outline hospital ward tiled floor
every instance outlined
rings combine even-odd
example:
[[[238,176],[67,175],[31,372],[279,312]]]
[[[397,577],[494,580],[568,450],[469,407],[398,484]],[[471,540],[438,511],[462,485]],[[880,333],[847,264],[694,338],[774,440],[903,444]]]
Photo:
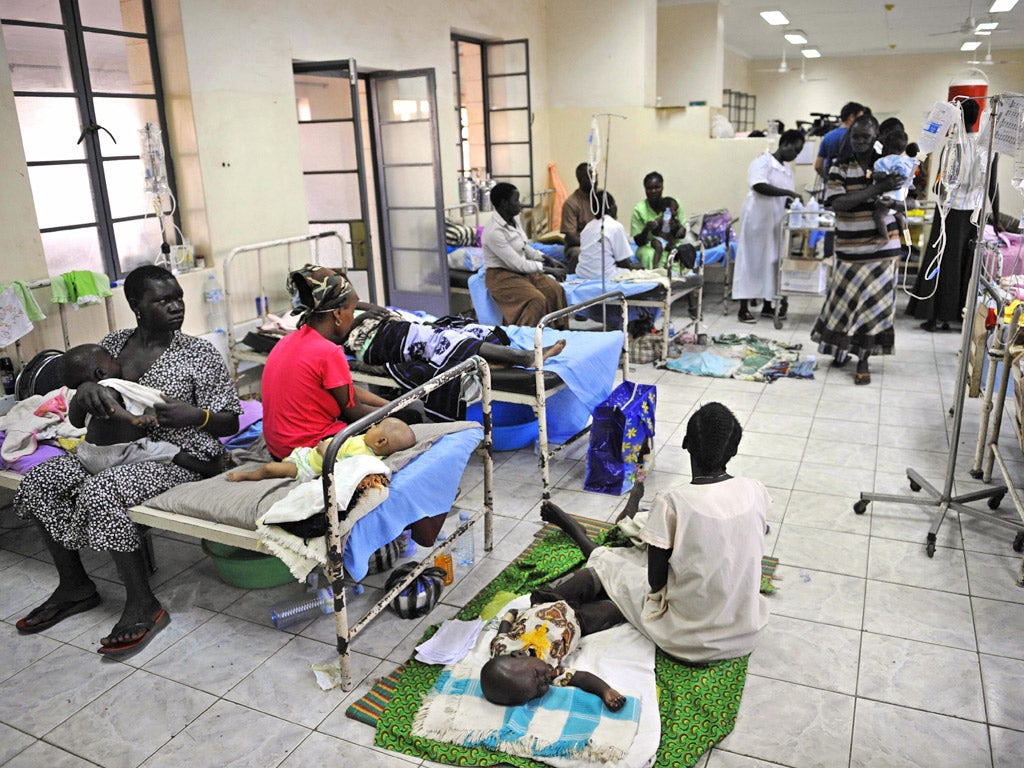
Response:
[[[763,480],[775,500],[766,550],[781,560],[769,627],[752,660],[736,729],[698,763],[706,768],[902,766],[1020,768],[1024,753],[1024,590],[1013,583],[1021,559],[1012,552],[1013,532],[974,517],[949,514],[940,528],[935,558],[925,556],[924,543],[933,509],[875,502],[862,517],[851,511],[860,490],[909,493],[903,470],[910,465],[941,486],[947,456],[958,334],[927,334],[901,315],[895,356],[875,361],[873,384],[854,388],[851,369],[819,368],[814,381],[784,380],[769,384],[700,378],[639,365],[633,378],[658,385],[657,455],[647,494],[689,479],[688,461],[680,445],[685,422],[696,405],[717,399],[734,409],[746,431],[731,471]],[[356,690],[320,692],[308,667],[332,658],[333,622],[321,619],[292,634],[271,629],[267,606],[299,592],[298,585],[249,592],[224,585],[194,539],[157,535],[156,591],[174,620],[140,655],[125,663],[102,663],[94,649],[119,612],[122,594],[109,559],[93,553],[86,560],[106,599],[99,609],[74,617],[37,636],[18,637],[13,622],[48,595],[56,581],[39,538],[7,509],[0,514],[0,763],[5,766],[320,766],[410,766],[421,761],[374,748],[372,729],[344,715],[348,705],[409,655],[426,625],[449,617],[528,544],[539,525],[539,476],[532,450],[496,454],[495,548],[482,556],[482,531],[477,532],[478,563],[443,594],[443,604],[418,623],[383,614],[355,642]],[[554,460],[555,500],[572,513],[613,519],[624,500],[582,492],[584,449]],[[820,299],[794,299],[786,326],[778,332],[764,319],[749,327],[722,316],[721,288],[705,306],[710,333],[740,330],[804,344]],[[979,487],[968,475],[981,406],[968,400],[955,491]],[[471,509],[481,504],[481,466],[475,459],[462,483],[462,502]],[[1024,482],[1024,463],[1006,417],[1002,443],[1018,483]],[[369,589],[355,601],[357,609],[378,591]]]

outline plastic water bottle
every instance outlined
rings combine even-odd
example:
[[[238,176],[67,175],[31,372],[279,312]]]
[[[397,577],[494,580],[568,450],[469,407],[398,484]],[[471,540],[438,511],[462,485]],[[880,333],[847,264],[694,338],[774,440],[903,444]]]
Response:
[[[227,333],[227,317],[224,293],[215,275],[211,272],[208,276],[204,291],[204,299],[206,306],[207,325],[210,332],[216,332]]]
[[[325,587],[297,599],[271,605],[270,614],[271,621],[275,628],[282,629],[299,623],[308,621],[333,612],[334,604],[334,597],[331,587]]]
[[[670,225],[672,217],[672,212],[670,208],[666,207],[663,213],[663,217],[662,232],[666,234],[670,233]]]
[[[469,529],[456,540],[456,559],[459,566],[472,566],[475,562],[475,546],[472,528]],[[470,516],[468,511],[462,511],[459,515],[460,524],[469,520]]]
[[[791,228],[795,228],[804,226],[804,215],[803,217],[804,206],[798,197],[792,200],[790,207],[790,211],[789,224]]]
[[[812,197],[805,208],[804,221],[804,226],[808,228],[816,228],[819,224],[819,212],[820,208],[817,199]]]

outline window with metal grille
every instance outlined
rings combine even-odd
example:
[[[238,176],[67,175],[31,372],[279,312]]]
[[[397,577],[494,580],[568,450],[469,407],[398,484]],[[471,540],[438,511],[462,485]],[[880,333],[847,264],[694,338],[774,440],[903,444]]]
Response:
[[[755,124],[756,102],[757,96],[729,89],[723,89],[723,107],[725,108],[727,117],[737,131],[749,131],[753,129]]]
[[[161,256],[161,243],[172,242],[176,220],[173,171],[162,127],[165,121],[150,0],[6,0],[0,7],[0,20],[34,201],[49,274],[54,275],[77,269],[98,271],[117,279],[139,264],[152,262]]]

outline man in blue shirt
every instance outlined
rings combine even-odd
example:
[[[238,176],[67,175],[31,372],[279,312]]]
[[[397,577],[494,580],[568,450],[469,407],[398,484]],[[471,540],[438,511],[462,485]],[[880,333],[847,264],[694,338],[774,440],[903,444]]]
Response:
[[[840,112],[840,125],[823,136],[819,146],[818,154],[814,164],[814,168],[817,174],[827,182],[829,168],[832,161],[838,153],[841,143],[849,127],[857,117],[865,113],[870,114],[870,110],[857,102],[849,102],[843,106]]]

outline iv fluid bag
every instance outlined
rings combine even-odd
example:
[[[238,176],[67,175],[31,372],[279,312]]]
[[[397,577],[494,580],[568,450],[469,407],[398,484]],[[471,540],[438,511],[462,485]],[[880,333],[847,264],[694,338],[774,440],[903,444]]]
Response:
[[[159,195],[169,191],[161,130],[154,123],[147,123],[145,127],[139,130],[141,149],[140,153],[144,168],[144,185],[146,194]]]

